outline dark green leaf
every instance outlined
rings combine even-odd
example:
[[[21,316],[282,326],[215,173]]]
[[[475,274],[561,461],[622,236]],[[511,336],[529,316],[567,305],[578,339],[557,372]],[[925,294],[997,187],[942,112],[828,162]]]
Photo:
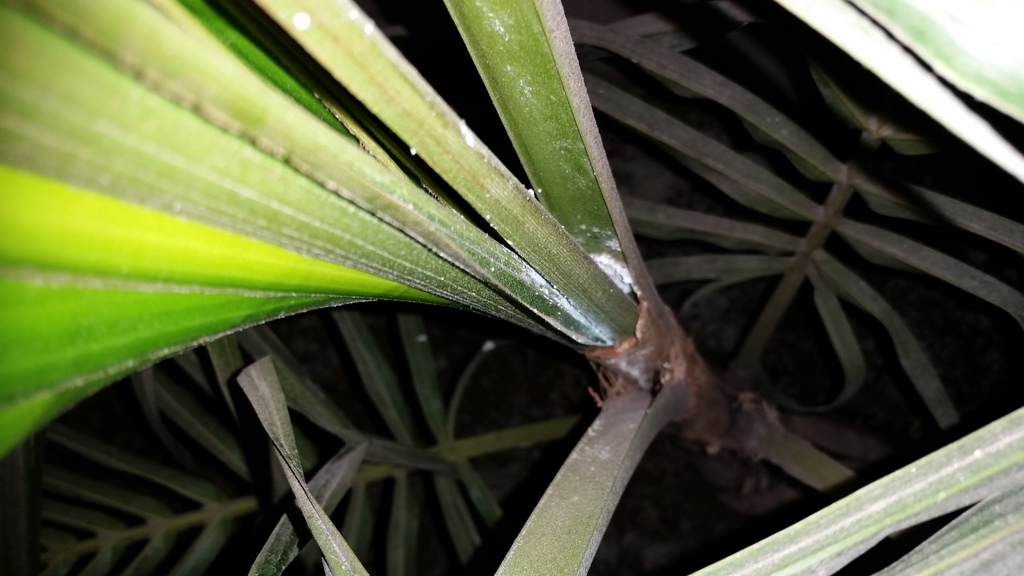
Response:
[[[957,412],[940,380],[934,367],[918,341],[895,310],[869,285],[852,271],[824,252],[818,251],[812,255],[815,271],[820,275],[816,283],[822,283],[832,291],[860,307],[879,320],[887,330],[895,346],[902,367],[941,428],[951,427],[959,421]]]
[[[586,573],[617,503],[642,454],[664,424],[682,412],[686,403],[686,389],[682,386],[669,386],[662,389],[653,402],[646,393],[632,393],[606,401],[601,413],[581,439],[539,502],[497,572],[498,576],[507,576],[542,572],[549,575],[577,575]]]
[[[416,551],[419,525],[418,508],[410,488],[408,475],[405,471],[396,473],[387,534],[387,545],[386,566],[385,573],[389,576],[412,576],[416,570]]]
[[[438,372],[424,322],[420,316],[401,312],[397,317],[402,346],[408,363],[414,388],[422,413],[436,440],[441,441],[446,440],[446,413],[438,379]]]
[[[197,478],[173,468],[152,462],[129,453],[113,448],[58,424],[54,424],[48,430],[47,435],[48,439],[95,462],[116,470],[140,477],[165,487],[195,501],[206,504],[212,504],[225,501],[225,497],[217,487],[205,480]]]
[[[175,564],[173,569],[169,572],[170,576],[189,576],[206,572],[207,568],[216,560],[226,544],[234,528],[233,519],[225,517],[214,520],[203,529],[185,552]]]
[[[393,435],[399,442],[410,445],[414,443],[414,431],[411,412],[399,387],[397,376],[384,357],[362,317],[358,312],[347,310],[336,310],[331,313],[340,331],[354,360],[365,389]]]
[[[367,574],[365,570],[327,515],[310,492],[303,475],[285,400],[273,363],[269,357],[260,360],[246,368],[238,377],[238,382],[247,396],[271,439],[303,516],[334,573],[340,576]]]
[[[801,192],[772,172],[712,138],[703,134],[637,98],[592,75],[588,75],[586,79],[591,98],[595,107],[628,126],[692,159],[711,172],[723,175],[744,191],[744,196],[733,195],[734,199],[762,212],[789,219],[815,220],[819,207]],[[719,187],[729,194],[731,187]]]
[[[344,449],[337,454],[321,468],[309,483],[309,491],[321,505],[325,513],[330,515],[349,488],[366,452],[365,443],[354,449]],[[281,574],[284,570],[299,553],[299,539],[288,515],[282,515],[257,557],[249,571],[250,576],[275,576]]]
[[[799,249],[801,239],[764,226],[672,207],[659,203],[626,197],[624,204],[636,233],[640,235],[661,240],[673,240],[694,239],[736,250],[753,248],[775,253],[794,252]]]

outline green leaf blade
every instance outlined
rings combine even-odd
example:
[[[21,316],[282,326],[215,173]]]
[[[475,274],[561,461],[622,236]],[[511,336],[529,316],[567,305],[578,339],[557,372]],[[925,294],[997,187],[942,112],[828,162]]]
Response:
[[[1014,574],[1020,567],[1020,549],[1024,543],[1024,492],[1009,491],[988,498],[965,512],[908,554],[881,572],[877,576],[900,576],[914,574],[953,576],[967,576],[975,574]]]
[[[385,573],[389,576],[412,576],[416,570],[416,555],[417,539],[419,528],[419,510],[411,491],[409,475],[403,471],[396,474],[387,531],[387,541],[386,546],[387,552]]]
[[[408,363],[415,392],[423,415],[436,440],[440,442],[447,439],[446,414],[438,376],[437,368],[424,322],[421,316],[407,313],[400,313],[397,318],[402,345]]]
[[[854,4],[876,19],[891,33],[943,76],[961,89],[1020,121],[1024,121],[1024,60],[1021,56],[1024,51],[1017,26],[1023,14],[1018,3],[1011,0],[987,2],[983,9],[974,10],[961,3],[948,1],[901,0],[897,1],[854,0]]]
[[[648,395],[640,393],[627,394],[607,401],[602,411],[564,464],[520,533],[497,573],[501,576],[535,573],[538,569],[547,574],[562,576],[586,574],[616,504],[643,452],[663,425],[685,407],[686,395],[684,386],[668,386],[661,391],[653,403]]]
[[[614,184],[596,132],[596,127],[571,45],[566,46],[564,13],[552,2],[448,2],[447,6],[480,73],[530,180],[533,193],[591,256],[603,255],[615,262],[625,264],[601,187],[610,187],[610,193],[615,194]]]
[[[414,445],[415,432],[411,412],[400,388],[397,375],[386,360],[382,351],[374,339],[365,321],[358,312],[349,310],[338,310],[331,313],[346,343],[356,365],[365,389],[393,435],[401,444]]]
[[[273,363],[270,358],[264,358],[247,368],[239,375],[238,382],[253,406],[272,442],[304,518],[313,534],[333,572],[338,576],[367,575],[365,570],[325,512],[313,496],[304,478],[284,395],[281,389]]]
[[[310,493],[321,505],[326,514],[331,514],[350,487],[366,452],[364,443],[353,449],[343,449],[322,467],[311,480],[309,484]],[[288,516],[283,514],[255,560],[249,571],[250,576],[278,576],[299,553],[299,537]]]
[[[742,190],[743,196],[731,194],[736,200],[762,212],[784,218],[811,221],[817,218],[819,207],[805,195],[771,171],[759,165],[717,141],[703,134],[671,116],[595,76],[586,75],[587,86],[595,108],[690,160],[702,175],[720,175],[730,183],[719,188],[729,194],[734,186]]]
[[[941,428],[949,428],[959,421],[958,413],[940,380],[936,370],[919,342],[899,315],[874,289],[852,271],[827,254],[819,250],[811,255],[817,277],[831,290],[870,313],[883,324],[893,341],[901,365],[917,391]]]
[[[457,190],[514,249],[543,276],[550,289],[539,286],[547,300],[564,299],[557,314],[547,318],[563,325],[571,321],[583,329],[570,333],[576,341],[607,345],[632,335],[636,320],[635,304],[595,263],[565,230],[500,163],[458,115],[446,105],[353,2],[320,3],[309,0],[259,0],[259,4],[339,81],[422,157],[432,168]],[[291,21],[299,12],[310,17],[311,26],[298,30]],[[516,296],[525,303],[533,305],[533,299],[522,293]]]
[[[781,5],[809,24],[842,49],[846,51],[937,121],[1019,180],[1024,181],[1024,155],[1008,142],[987,122],[972,110],[912,55],[889,35],[893,30],[880,25],[843,0],[777,0]],[[973,65],[978,65],[979,53],[967,57]],[[857,1],[858,6],[868,6],[865,2]]]
[[[91,277],[72,285],[48,282],[47,275],[31,274],[27,280],[0,276],[0,299],[6,304],[0,312],[0,383],[0,452],[5,452],[27,434],[39,428],[70,405],[112,381],[161,358],[193,345],[196,341],[295,312],[347,302],[348,298],[314,297],[259,297],[228,293],[212,294],[97,287]]]
[[[1019,492],[1024,478],[1024,411],[1018,410],[977,431],[871,484],[801,521],[721,561],[698,572],[693,576],[789,576],[816,571],[827,575],[835,572],[888,535],[956,510],[996,494]]]

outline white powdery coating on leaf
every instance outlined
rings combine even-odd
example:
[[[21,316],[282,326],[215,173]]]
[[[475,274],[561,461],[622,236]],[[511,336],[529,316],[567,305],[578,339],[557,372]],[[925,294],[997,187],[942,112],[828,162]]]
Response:
[[[625,294],[631,294],[633,287],[633,280],[631,274],[624,264],[610,254],[601,253],[601,254],[592,255],[592,258],[598,265],[615,283]]]
[[[470,148],[475,147],[476,142],[476,138],[474,133],[470,129],[464,120],[460,120],[459,125],[460,131],[465,141]]]
[[[483,352],[490,352],[496,348],[496,344],[494,340],[489,339],[483,343],[481,350]]]

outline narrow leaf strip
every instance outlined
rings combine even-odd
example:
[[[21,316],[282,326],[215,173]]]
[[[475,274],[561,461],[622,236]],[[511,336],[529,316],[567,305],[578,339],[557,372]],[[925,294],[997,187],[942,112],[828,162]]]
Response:
[[[9,454],[0,458],[0,505],[6,520],[0,526],[0,542],[4,543],[0,551],[0,562],[12,576],[26,576],[40,573],[39,553],[41,540],[40,509],[42,494],[42,484],[40,480],[43,470],[42,448],[44,439],[40,437],[30,437],[18,446]]]
[[[989,211],[971,205],[919,186],[907,185],[898,192],[886,187],[871,177],[858,170],[852,170],[852,178],[854,185],[864,198],[872,210],[883,215],[928,222],[949,223],[1012,249],[1020,254],[1024,254],[1024,225]]]
[[[203,406],[188,389],[162,374],[157,378],[158,394],[162,411],[195,441],[239,477],[247,481],[251,481],[251,476],[245,456],[237,434],[229,429]]]
[[[890,534],[961,508],[996,494],[1019,490],[1024,482],[1024,410],[1019,410],[865,487],[806,519],[698,572],[694,576],[785,576],[813,573],[830,575]]]
[[[402,471],[395,475],[395,480],[387,533],[387,545],[386,568],[385,573],[389,576],[412,576],[416,570],[416,549],[419,525],[418,508],[410,488],[408,472]]]
[[[501,518],[503,514],[502,508],[475,468],[466,461],[458,464],[458,476],[477,512],[483,520],[486,526],[493,527]]]
[[[107,483],[94,480],[78,471],[52,464],[47,466],[43,480],[43,485],[49,491],[137,516],[142,519],[155,520],[171,516],[172,512],[162,501],[150,495]]]
[[[347,417],[335,403],[329,399],[320,387],[310,381],[300,363],[277,337],[268,326],[262,325],[239,333],[238,339],[244,349],[254,358],[272,355],[274,359],[284,395],[290,408],[300,413],[322,428],[347,442],[357,440],[359,434]]]
[[[414,431],[411,413],[399,386],[397,375],[385,359],[382,353],[359,312],[338,310],[331,314],[344,339],[356,365],[365,389],[393,435],[400,443],[414,445]]]
[[[160,565],[173,549],[176,540],[175,533],[165,532],[151,537],[144,547],[139,551],[128,566],[123,570],[122,575],[142,575],[155,573]]]
[[[356,484],[351,492],[344,520],[342,531],[347,541],[351,543],[352,550],[358,555],[364,555],[369,553],[374,527],[374,516],[365,484]]]
[[[686,402],[686,388],[681,385],[671,385],[664,388],[652,402],[647,394],[635,393],[622,396],[606,402],[601,413],[581,439],[547,490],[517,538],[498,571],[498,576],[507,576],[534,573],[541,566],[543,572],[553,576],[586,574],[615,507],[641,456],[662,426],[683,410]]]
[[[888,31],[874,22],[844,0],[777,0],[780,4],[806,22],[855,58],[937,121],[1018,179],[1024,182],[1024,156],[1010,144],[897,42],[889,36]],[[986,57],[973,46],[965,50],[973,67]],[[955,50],[964,50],[960,45]]]
[[[847,316],[834,292],[823,284],[815,274],[811,274],[811,279],[814,284],[814,304],[842,368],[844,377],[842,388],[837,396],[824,404],[812,406],[806,405],[784,395],[772,389],[772,401],[788,411],[802,413],[818,413],[827,411],[842,405],[858,393],[866,377],[867,365],[859,343]]]
[[[931,275],[1003,309],[1024,327],[1024,295],[1002,282],[964,263],[908,238],[877,227],[860,223],[844,218],[835,228],[839,234],[856,245],[862,245],[895,259],[901,263]]]
[[[766,435],[763,441],[764,458],[803,484],[821,492],[829,492],[844,484],[850,484],[856,477],[855,473],[844,465],[820,450],[807,440],[780,426]]]
[[[985,574],[1014,574],[1020,567],[1021,551],[1024,546],[1024,491],[1012,490],[988,498],[965,512],[908,554],[875,576],[935,575],[952,576],[967,576]]]
[[[457,416],[465,393],[472,382],[478,369],[490,353],[504,342],[487,339],[482,345],[461,373],[455,387],[448,410],[447,421],[447,439],[454,439],[456,435]]]
[[[403,467],[450,472],[452,465],[422,448],[400,444],[388,439],[366,435],[354,428],[342,411],[324,392],[321,388],[310,380],[298,362],[267,326],[259,326],[239,334],[239,340],[252,357],[260,357],[272,354],[284,395],[289,407],[303,415],[322,428],[349,444],[368,443],[366,458],[369,461],[385,463]]]
[[[200,533],[170,571],[169,576],[188,576],[205,573],[210,566],[216,561],[227,543],[234,528],[234,519],[223,517],[215,520],[206,526]]]
[[[182,370],[211,398],[215,398],[215,394],[209,382],[204,369],[194,349],[189,349],[169,359]]]
[[[164,447],[173,457],[187,469],[192,469],[194,462],[190,453],[167,428],[159,408],[159,404],[153,367],[149,367],[131,375],[132,388],[138,401],[145,419]]]
[[[813,282],[822,284],[864,310],[879,320],[886,329],[893,341],[897,355],[906,374],[941,428],[951,427],[959,421],[957,412],[940,380],[936,371],[924,350],[895,310],[869,285],[852,271],[821,250],[812,253],[814,267],[812,273]]]
[[[232,396],[229,387],[233,378],[245,365],[237,339],[234,335],[229,335],[212,342],[206,346],[222,398],[229,409],[233,418],[237,421],[237,417]]]
[[[101,465],[156,483],[197,502],[208,505],[224,502],[226,498],[216,486],[203,479],[194,477],[177,469],[158,464],[104,444],[59,424],[52,424],[47,431],[47,439]]]
[[[432,479],[435,493],[438,499],[445,525],[461,565],[465,565],[481,543],[481,538],[470,510],[455,480],[435,473]]]
[[[408,363],[413,385],[422,413],[436,440],[441,441],[446,440],[446,413],[438,379],[437,368],[424,322],[421,316],[409,313],[398,313],[397,318],[402,346]]]
[[[810,221],[815,219],[819,207],[805,195],[767,169],[667,114],[595,76],[587,74],[586,79],[591,98],[596,108],[655,141],[686,155],[711,170],[724,175],[754,195],[754,199],[746,202],[751,208],[760,209],[766,204],[771,206],[771,213],[783,217]]]
[[[482,455],[514,448],[552,441],[565,437],[579,421],[580,415],[571,415],[505,429],[469,437],[437,445],[433,450],[438,455],[450,461],[461,461]]]
[[[252,404],[263,425],[271,439],[303,515],[333,572],[338,576],[359,575],[368,575],[330,519],[311,494],[303,475],[287,410],[287,406],[271,358],[264,358],[245,369],[238,377],[239,384]]]
[[[555,219],[527,191],[493,155],[472,131],[422,78],[352,1],[318,2],[311,0],[258,0],[259,4],[338,80],[409,145],[480,213],[511,247],[543,275],[568,301],[557,321],[566,323],[571,315],[576,322],[590,326],[586,331],[608,345],[631,335],[636,323],[635,305],[594,262]],[[299,13],[309,17],[310,26],[298,30],[292,21]]]
[[[79,576],[103,576],[111,573],[114,567],[123,555],[125,551],[124,547],[120,546],[114,545],[100,551],[92,558],[88,562],[79,574]]]
[[[625,266],[625,261],[619,247],[621,235],[629,233],[627,228],[616,231],[607,203],[618,205],[618,196],[600,138],[560,3],[541,0],[533,2],[459,2],[448,0],[446,4],[479,71],[530,180],[536,197],[599,264]]]
[[[661,240],[676,240],[693,239],[736,250],[753,248],[770,252],[794,252],[799,250],[801,240],[794,236],[760,225],[673,207],[659,203],[628,197],[623,199],[631,223],[638,235]]]
[[[202,22],[206,29],[241,60],[276,87],[319,119],[345,136],[351,136],[343,125],[319,99],[314,91],[301,83],[276,60],[262,49],[249,37],[237,29],[221,12],[226,7],[216,0],[180,0],[180,4],[193,14],[198,21]],[[159,5],[163,8],[168,8],[169,2],[163,2]]]
[[[94,509],[48,499],[44,499],[41,508],[41,517],[46,520],[100,535],[124,529],[126,525],[114,516]]]
[[[319,470],[309,483],[310,492],[328,516],[332,513],[351,485],[366,452],[365,443],[352,448],[346,448],[340,451]],[[284,570],[299,553],[299,537],[288,515],[283,514],[249,570],[250,576],[275,576],[281,574]]]
[[[809,407],[799,406],[800,410],[810,412],[823,412],[841,405],[854,396],[860,389],[865,379],[867,369],[865,360],[858,341],[848,318],[835,294],[830,289],[815,286],[814,299],[816,308],[828,335],[833,348],[841,364],[844,376],[843,388],[837,397],[823,406]],[[792,410],[795,406],[787,407]]]
[[[636,63],[663,81],[681,86],[728,108],[781,144],[798,159],[811,165],[820,173],[826,174],[833,180],[839,179],[842,164],[808,132],[776,109],[751,92],[690,57],[659,45],[654,41],[629,36],[617,32],[612,28],[573,19],[570,23],[574,40],[578,43],[602,48]]]
[[[657,284],[701,280],[714,280],[740,278],[749,279],[780,274],[785,271],[791,261],[790,257],[738,254],[707,254],[701,255],[659,258],[648,261],[648,266],[652,277]]]

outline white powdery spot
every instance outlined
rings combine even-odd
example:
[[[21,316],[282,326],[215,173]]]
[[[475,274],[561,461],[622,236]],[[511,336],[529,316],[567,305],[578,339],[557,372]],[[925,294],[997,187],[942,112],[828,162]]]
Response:
[[[409,151],[412,156],[416,156],[417,155],[417,151],[415,147],[411,147],[410,146]]]
[[[350,20],[354,20],[358,19],[360,15],[360,11],[355,8],[353,8],[349,10],[348,14],[347,14]]]
[[[421,333],[416,336],[416,342],[420,343],[424,343],[428,341],[428,337],[425,333]]]
[[[372,22],[367,22],[364,26],[363,30],[365,35],[369,36],[370,35],[374,32],[375,27],[373,22],[371,21]]]
[[[296,29],[300,31],[304,31],[310,27],[311,23],[311,19],[310,15],[304,12],[298,12],[292,17],[292,22]]]
[[[476,142],[476,138],[474,133],[470,129],[464,120],[460,120],[459,125],[460,131],[465,141],[470,148],[475,147]]]
[[[527,190],[529,194],[532,199],[536,199],[536,195],[534,190],[532,188],[528,188]]]
[[[482,346],[481,351],[485,353],[489,352],[495,349],[497,345],[496,345],[495,341],[489,339],[484,342]]]
[[[509,35],[502,24],[496,18],[492,23],[494,28],[502,37],[506,42],[510,39]]]
[[[632,292],[633,282],[632,276],[624,264],[610,254],[601,253],[601,254],[592,255],[592,258],[598,265],[615,283],[623,292],[628,294]]]

